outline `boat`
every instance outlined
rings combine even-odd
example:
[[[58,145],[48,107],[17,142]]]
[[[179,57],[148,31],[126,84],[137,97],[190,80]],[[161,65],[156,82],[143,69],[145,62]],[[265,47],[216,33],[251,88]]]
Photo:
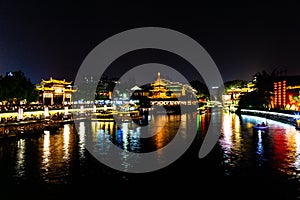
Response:
[[[128,122],[133,121],[137,123],[142,119],[142,116],[140,115],[139,106],[135,104],[128,103],[120,106],[119,106],[113,116],[117,121]]]
[[[114,116],[114,114],[117,112],[110,109],[107,110],[103,111],[102,110],[98,112],[93,113],[91,119],[91,120],[96,121],[108,121],[112,122],[115,121]]]
[[[142,119],[142,117],[139,113],[139,111],[136,110],[132,111],[118,111],[116,115],[113,116],[118,120],[122,121],[123,122],[127,122],[131,121],[138,122]]]
[[[269,128],[269,126],[267,125],[257,125],[253,126],[253,129],[257,131],[259,130],[263,131],[267,131]]]
[[[50,131],[52,133],[58,133],[61,127],[60,121],[52,120],[46,120],[44,123],[43,129],[47,131]]]

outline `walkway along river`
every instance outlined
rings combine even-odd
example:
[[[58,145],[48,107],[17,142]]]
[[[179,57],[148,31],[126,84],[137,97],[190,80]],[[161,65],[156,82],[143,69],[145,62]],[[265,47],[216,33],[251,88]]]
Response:
[[[153,123],[157,129],[162,129],[152,139],[146,143],[141,142],[139,135],[140,127],[133,122],[125,122],[118,126],[112,121],[105,122],[97,121],[81,121],[77,131],[72,123],[63,124],[56,135],[46,131],[39,137],[8,140],[0,140],[0,199],[26,198],[35,199],[91,198],[103,198],[107,196],[111,198],[168,198],[179,195],[183,196],[188,199],[192,198],[205,199],[285,199],[292,200],[300,197],[300,132],[292,125],[268,119],[269,128],[267,132],[253,131],[252,126],[267,119],[255,116],[243,115],[239,116],[233,113],[227,113],[220,110],[222,122],[221,136],[212,151],[203,160],[198,157],[199,150],[206,133],[210,120],[213,120],[210,113],[200,114],[195,113],[178,115],[161,115],[149,116],[149,123]],[[163,169],[148,173],[132,174],[117,171],[97,161],[85,148],[85,141],[88,134],[95,140],[95,148],[102,146],[110,148],[108,140],[121,148],[131,151],[142,152],[148,149],[152,150],[167,145],[177,131],[176,127],[188,120],[197,123],[198,133],[192,145],[178,160]],[[86,127],[92,127],[92,133],[85,133]],[[180,136],[184,140],[186,132],[182,132]],[[124,157],[124,166],[129,165]]]

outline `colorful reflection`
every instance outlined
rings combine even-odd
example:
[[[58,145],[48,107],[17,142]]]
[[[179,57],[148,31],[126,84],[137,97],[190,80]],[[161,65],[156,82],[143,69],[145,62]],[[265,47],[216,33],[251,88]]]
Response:
[[[159,115],[151,116],[151,120],[148,126],[145,126],[146,130],[157,131],[151,133],[153,137],[146,139],[141,137],[142,132],[142,128],[136,124],[127,122],[118,125],[113,122],[102,122],[98,121],[86,122],[80,122],[79,129],[75,132],[73,124],[63,125],[58,133],[52,133],[45,131],[43,136],[37,139],[24,139],[11,142],[13,144],[0,146],[2,152],[0,159],[2,165],[7,165],[2,169],[12,169],[0,172],[3,178],[5,173],[10,172],[9,178],[13,177],[18,180],[29,180],[34,176],[38,181],[52,185],[70,183],[75,175],[80,181],[82,172],[86,176],[90,175],[89,167],[95,167],[94,162],[87,164],[85,144],[90,139],[94,144],[93,148],[98,149],[99,154],[106,154],[113,144],[124,150],[120,154],[124,169],[130,168],[131,162],[127,162],[130,158],[129,152],[133,152],[144,153],[142,152],[164,147],[173,139],[176,134],[180,134],[182,140],[186,140],[188,132],[184,131],[177,133],[177,128],[181,124],[183,128],[187,128],[187,122],[194,121],[197,125],[198,130],[204,136],[211,119],[209,114],[196,115],[192,114],[185,114],[183,115],[168,115],[170,116]],[[244,115],[240,116],[229,112],[222,113],[222,126],[220,139],[216,145],[215,152],[212,152],[214,157],[210,157],[213,161],[222,171],[225,175],[238,176],[250,173],[266,172],[272,175],[276,173],[283,174],[295,179],[300,179],[300,131],[295,129],[293,125],[283,123],[263,118]],[[269,128],[268,132],[253,131],[252,126],[263,121],[267,121]],[[93,130],[91,134],[87,135],[86,131],[89,125]],[[162,151],[156,151],[160,154],[158,159],[165,159]],[[6,164],[3,160],[13,158],[13,162]],[[136,154],[134,158],[138,163],[140,154]],[[191,153],[197,158],[198,152],[197,150]],[[191,169],[189,165],[187,169]]]
[[[127,168],[131,167],[128,161],[129,157],[136,156],[136,162],[138,162],[140,155],[136,154],[132,155],[130,152],[140,153],[156,151],[158,155],[159,159],[165,159],[164,155],[160,155],[162,151],[157,151],[157,150],[166,146],[175,136],[177,132],[179,125],[181,125],[183,129],[187,129],[186,125],[187,121],[192,120],[192,116],[186,115],[187,114],[179,115],[164,115],[156,114],[151,116],[151,122],[146,126],[142,127],[133,122],[125,122],[118,124],[114,122],[110,122],[92,121],[91,126],[93,131],[92,136],[93,149],[94,149],[96,154],[105,154],[110,151],[113,145],[114,145],[125,151],[120,151],[121,158],[125,172]],[[187,137],[187,132],[181,131],[183,132],[178,133],[184,141]]]
[[[274,152],[276,160],[276,168],[278,168],[278,170],[283,171],[289,175],[293,175],[297,174],[297,176],[299,176],[299,172],[298,171],[300,170],[299,166],[300,160],[300,146],[299,139],[300,141],[299,133],[295,130],[294,126],[290,125],[283,129],[279,126],[278,122],[274,124],[273,138],[274,144]]]
[[[292,125],[264,118],[244,115],[243,118],[245,124],[246,122],[249,126],[249,129],[255,124],[262,121],[267,121],[270,127],[268,132],[258,132],[257,137],[257,145],[258,165],[260,166],[266,162],[271,163],[274,170],[282,172],[291,176],[300,176],[299,169],[300,171],[300,133],[296,130],[294,125]]]
[[[81,159],[84,159],[85,145],[85,123],[83,122],[79,122],[79,128],[78,132],[79,138],[79,155]]]
[[[127,122],[120,125],[119,125],[114,122],[92,122],[92,128],[93,142],[99,142],[103,144],[103,145],[107,145],[112,142],[113,143],[124,150],[133,151],[136,147],[136,145],[131,144],[134,143],[138,143],[137,138],[140,138],[140,127],[133,122],[131,123]]]
[[[231,173],[232,168],[236,167],[236,166],[243,156],[242,151],[243,153],[243,149],[241,134],[241,122],[239,116],[229,112],[223,112],[222,115],[222,125],[221,136],[219,140],[219,143],[223,151],[223,165],[226,166],[225,174],[230,175]]]
[[[70,175],[65,171],[70,169],[75,155],[73,153],[74,150],[73,145],[75,145],[74,141],[76,140],[76,135],[72,134],[75,128],[70,124],[64,124],[61,128],[57,133],[53,133],[49,131],[44,131],[43,137],[40,145],[42,150],[40,168],[41,168],[40,175],[43,181],[47,183],[51,183],[55,184],[66,183],[69,181],[64,178]]]
[[[201,141],[203,141],[206,135],[207,130],[211,119],[210,120],[211,114],[208,112],[204,114],[197,114],[195,117],[197,129],[198,134],[197,137],[199,137]]]
[[[263,164],[264,160],[264,152],[263,139],[262,134],[263,134],[265,133],[260,130],[258,130],[257,135],[258,136],[257,141],[257,148],[256,152],[258,156],[258,165],[261,166]]]

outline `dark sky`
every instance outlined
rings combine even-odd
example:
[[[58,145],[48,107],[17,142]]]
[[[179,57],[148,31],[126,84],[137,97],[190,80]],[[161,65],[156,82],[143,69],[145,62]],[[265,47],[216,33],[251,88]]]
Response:
[[[140,4],[126,4],[94,2],[82,1],[31,1],[0,0],[0,74],[4,74],[9,71],[21,70],[35,83],[50,77],[74,80],[78,69],[85,58],[92,49],[104,40],[113,35],[125,30],[138,27],[155,26],[173,29],[181,32],[193,38],[203,46],[213,59],[220,71],[224,81],[237,79],[250,80],[255,73],[264,70],[271,72],[274,68],[287,69],[287,74],[300,75],[300,13],[294,5],[263,5],[247,3],[242,6],[234,5],[213,5],[199,4],[191,5],[187,4],[165,5],[141,2]],[[112,71],[124,72],[123,68],[149,62],[160,62],[184,71],[189,81],[200,77],[191,70],[185,70],[191,68],[187,63],[165,52],[151,51],[147,52],[136,52],[136,54],[125,55],[117,61]],[[121,70],[116,70],[117,66]]]

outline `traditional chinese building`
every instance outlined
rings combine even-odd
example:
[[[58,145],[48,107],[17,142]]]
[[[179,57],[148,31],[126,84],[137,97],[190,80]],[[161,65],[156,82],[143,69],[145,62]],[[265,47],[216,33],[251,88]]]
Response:
[[[74,90],[72,85],[72,81],[69,82],[64,79],[65,80],[61,80],[53,79],[51,76],[49,80],[42,80],[40,84],[36,87],[39,92],[40,90],[40,101],[45,105],[71,105],[72,103],[72,94],[77,90]]]
[[[161,72],[158,72],[158,76],[156,81],[155,82],[151,84],[152,89],[150,90],[150,94],[149,98],[152,99],[166,99],[175,98],[179,96],[176,96],[177,90],[176,92],[171,90],[172,89],[167,87],[170,86],[175,88],[175,86],[168,84],[161,80],[160,73]],[[182,85],[180,88],[180,93],[182,90]]]
[[[227,94],[222,96],[223,104],[226,105],[231,105],[238,106],[239,102],[240,99],[242,95],[246,94],[255,90],[255,84],[251,81],[252,82],[248,82],[246,86],[239,88],[233,88],[227,89],[226,93]]]
[[[151,85],[151,89],[149,90],[149,94],[148,98],[149,98],[152,105],[174,105],[185,104],[183,105],[191,104],[191,96],[196,97],[196,90],[189,85],[190,84],[185,84],[177,82],[173,82],[169,80],[165,79],[161,79],[160,72],[158,72],[157,80],[153,83]]]

